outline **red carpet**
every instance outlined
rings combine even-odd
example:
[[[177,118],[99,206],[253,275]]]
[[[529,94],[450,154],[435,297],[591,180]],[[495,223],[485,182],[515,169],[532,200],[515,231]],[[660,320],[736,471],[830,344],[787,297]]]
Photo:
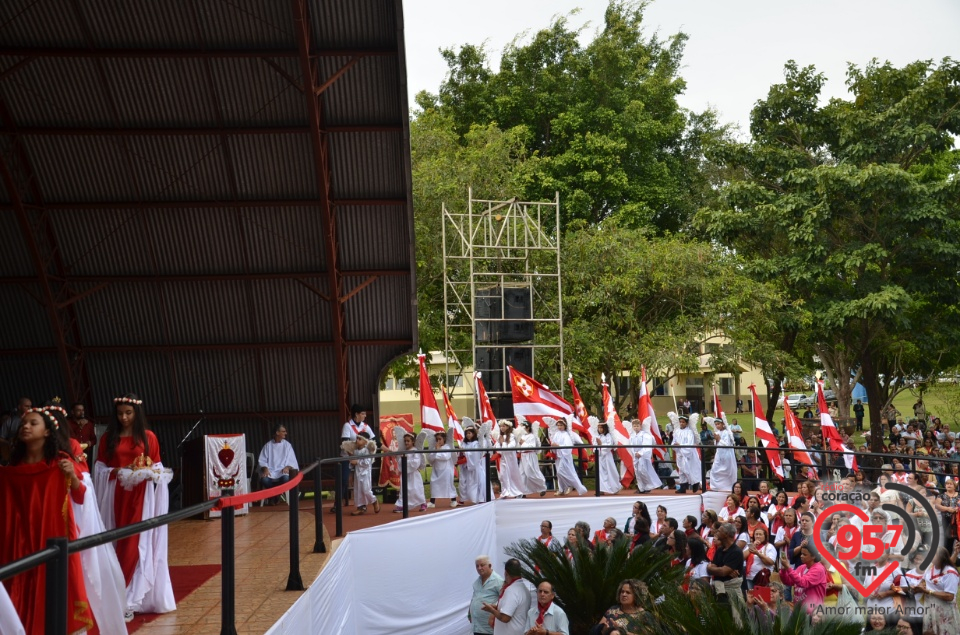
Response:
[[[169,567],[175,599],[178,604],[190,594],[219,572],[222,568],[218,563],[209,565],[175,566]],[[132,622],[128,623],[128,633],[134,633],[141,626],[150,622],[159,617],[161,614],[137,614]]]

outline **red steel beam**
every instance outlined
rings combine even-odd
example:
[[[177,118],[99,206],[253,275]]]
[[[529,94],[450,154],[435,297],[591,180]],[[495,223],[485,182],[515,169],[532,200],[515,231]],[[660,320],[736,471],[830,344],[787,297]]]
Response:
[[[55,282],[48,276],[47,265],[42,252],[40,242],[30,218],[30,213],[24,205],[23,198],[13,171],[8,163],[4,154],[0,153],[0,172],[14,210],[17,222],[19,226],[36,274],[34,281],[39,283],[42,294],[42,299],[54,337],[56,347],[50,351],[55,352],[59,361],[70,399],[87,401],[89,395],[78,393],[78,387],[75,382],[73,367],[67,345],[65,325],[61,320],[58,297],[54,290]],[[4,103],[0,105],[0,113],[8,126],[12,123]],[[21,162],[26,161],[21,151]]]
[[[228,343],[224,344],[153,344],[137,345],[83,346],[84,353],[132,353],[155,352],[167,353],[209,351],[248,351],[286,349],[316,349],[336,347],[338,342],[330,341],[295,341],[287,342]],[[352,340],[340,343],[355,347],[398,346],[412,346],[412,339],[382,339],[380,340]],[[47,347],[37,347],[33,348],[0,349],[0,356],[32,356],[59,353],[59,348]]]
[[[43,209],[51,211],[116,210],[151,209],[231,209],[239,207],[246,208],[275,208],[279,207],[302,208],[320,207],[321,203],[316,199],[277,199],[245,200],[241,199],[234,201],[200,200],[166,201],[105,201],[49,202],[43,204]],[[407,203],[404,199],[384,198],[373,198],[371,199],[334,199],[329,202],[335,207],[392,207],[403,206]],[[14,209],[11,204],[0,203],[0,209]],[[25,202],[24,206],[28,209],[39,209],[39,207]]]
[[[92,127],[65,127],[35,126],[37,127],[0,128],[0,133],[10,136],[54,136],[61,137],[84,136],[124,137],[129,136],[216,136],[279,135],[308,134],[311,128],[300,126],[264,126],[254,127],[226,126],[222,128],[196,127],[118,127],[114,128]],[[395,132],[401,131],[401,126],[392,124],[349,124],[347,125],[327,126],[322,132],[337,134],[344,133]]]
[[[220,274],[124,275],[120,274],[68,275],[62,280],[69,283],[106,283],[203,282],[254,281],[266,281],[292,279],[296,280],[326,276],[326,272],[281,272],[277,273],[228,273]],[[411,276],[409,269],[394,269],[392,270],[342,270],[340,274],[344,277],[397,276]],[[27,284],[36,282],[36,278],[25,276],[0,277],[0,284]],[[51,276],[59,280],[56,276]]]
[[[155,49],[109,48],[89,49],[83,48],[0,47],[0,56],[56,58],[107,58],[111,59],[124,58],[149,59],[222,58],[299,58],[303,56],[300,50],[279,49],[181,49],[167,48]],[[308,59],[323,57],[340,57],[373,56],[388,57],[397,55],[396,49],[326,49],[310,51]]]
[[[306,0],[291,0],[294,30],[296,34],[303,86],[311,131],[310,135],[314,156],[314,165],[319,195],[321,222],[323,230],[331,320],[337,395],[340,418],[345,420],[349,414],[349,384],[348,357],[345,350],[345,324],[343,308],[339,301],[342,289],[342,281],[338,264],[339,249],[330,182],[330,173],[327,137],[323,132],[324,126],[320,98],[317,94],[317,82],[312,58],[316,56],[316,52],[312,51]]]

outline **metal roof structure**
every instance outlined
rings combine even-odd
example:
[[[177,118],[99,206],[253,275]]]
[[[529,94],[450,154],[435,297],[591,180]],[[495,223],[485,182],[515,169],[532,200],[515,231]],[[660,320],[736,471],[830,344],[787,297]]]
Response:
[[[284,422],[302,460],[337,454],[340,428],[354,402],[375,408],[381,371],[390,360],[416,348],[416,317],[409,133],[401,0],[5,0],[0,5],[0,397],[8,409],[20,395],[41,402],[54,395],[85,402],[101,420],[113,414],[112,397],[132,391],[144,398],[150,422],[168,456],[203,411],[202,433],[245,432],[251,452],[269,437],[271,423]]]

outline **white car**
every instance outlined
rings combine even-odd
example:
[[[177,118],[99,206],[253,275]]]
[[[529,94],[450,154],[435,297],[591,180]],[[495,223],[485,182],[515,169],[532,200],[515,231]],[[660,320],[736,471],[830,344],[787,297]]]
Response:
[[[807,399],[806,394],[790,394],[786,396],[786,403],[794,410],[800,406],[801,402]],[[777,409],[783,409],[784,400],[784,396],[782,395],[778,398]]]

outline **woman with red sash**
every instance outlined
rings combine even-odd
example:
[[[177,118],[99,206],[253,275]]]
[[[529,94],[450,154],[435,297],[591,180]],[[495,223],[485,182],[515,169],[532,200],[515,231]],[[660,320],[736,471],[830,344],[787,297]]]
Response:
[[[115,414],[102,438],[98,459],[95,465],[95,481],[103,523],[107,529],[119,528],[165,514],[169,505],[168,484],[171,478],[170,471],[163,468],[157,438],[148,428],[141,400],[133,393],[114,399]],[[167,561],[167,526],[162,526],[116,542],[115,547],[126,586],[127,619],[131,612],[165,613],[176,609]]]
[[[0,564],[5,564],[44,549],[49,538],[62,537],[74,540],[78,537],[70,500],[82,502],[86,491],[79,477],[79,468],[59,444],[56,419],[39,409],[31,409],[25,413],[13,447],[9,466],[0,468],[0,496],[3,512],[0,516]],[[3,581],[27,634],[38,635],[45,632],[45,581],[46,567],[40,566]],[[86,595],[79,554],[71,554],[68,559],[68,604],[66,608],[69,633],[83,632],[95,625]]]

